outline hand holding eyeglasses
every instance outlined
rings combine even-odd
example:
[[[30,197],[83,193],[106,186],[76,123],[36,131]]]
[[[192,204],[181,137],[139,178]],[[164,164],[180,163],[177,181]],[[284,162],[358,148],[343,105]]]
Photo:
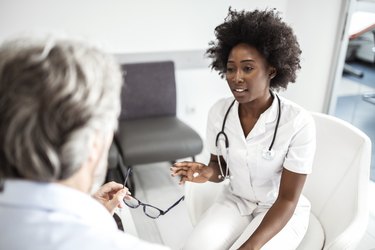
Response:
[[[180,203],[185,197],[183,196],[167,209],[163,210],[152,205],[142,202],[136,198],[129,195],[130,196],[126,196],[123,198],[123,202],[129,207],[134,209],[139,207],[142,206],[144,214],[153,219],[157,219],[159,216],[164,215],[169,212],[169,211]],[[124,186],[126,186],[128,178],[131,173],[131,168],[128,168],[128,170],[125,177]]]
[[[112,181],[107,183],[102,186],[101,186],[99,190],[93,194],[93,197],[106,207],[109,212],[113,215],[116,208],[120,206],[120,208],[124,206],[123,200],[125,199],[125,200],[129,199],[130,195],[130,193],[127,188],[123,186],[124,185]]]
[[[171,169],[171,175],[174,176],[180,176],[180,184],[184,184],[187,181],[199,183],[203,183],[208,181],[211,177],[213,174],[213,170],[209,167],[204,164],[196,162],[188,162],[187,161],[183,162],[175,163]]]

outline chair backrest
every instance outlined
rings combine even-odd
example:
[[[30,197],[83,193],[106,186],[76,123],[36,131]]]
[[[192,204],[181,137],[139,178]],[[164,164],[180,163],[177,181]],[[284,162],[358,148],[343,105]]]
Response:
[[[345,235],[354,242],[353,237],[362,236],[361,230],[365,231],[368,215],[368,210],[367,193],[368,189],[371,155],[371,141],[364,133],[350,124],[335,117],[319,113],[312,113],[314,119],[316,124],[317,134],[317,146],[312,175],[309,175],[304,189],[304,193],[312,203],[312,211],[320,221],[325,231],[326,238],[325,249],[331,249],[329,244],[333,244]],[[346,245],[342,249],[351,249]]]
[[[162,116],[176,116],[176,93],[175,74],[174,63],[171,61],[163,61],[161,62],[152,62],[140,63],[122,64],[121,66],[123,73],[124,83],[123,90],[121,94],[121,102],[122,108],[120,116],[120,120],[135,119]]]

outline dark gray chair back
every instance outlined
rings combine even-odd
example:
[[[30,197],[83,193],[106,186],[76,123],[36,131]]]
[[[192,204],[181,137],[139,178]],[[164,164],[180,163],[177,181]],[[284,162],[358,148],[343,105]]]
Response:
[[[163,61],[161,62],[129,63],[121,65],[123,71],[124,83],[121,99],[122,108],[120,117],[118,130],[115,136],[115,146],[118,148],[117,153],[123,151],[123,157],[116,157],[116,155],[110,154],[115,157],[114,162],[117,167],[109,171],[107,175],[107,181],[114,180],[116,176],[123,182],[126,176],[125,172],[136,165],[167,161],[173,162],[191,156],[195,162],[195,155],[199,154],[202,150],[203,145],[202,140],[197,132],[178,118],[176,115],[176,88],[174,63],[171,61]],[[134,195],[135,187],[132,175],[130,175],[127,186]],[[123,160],[123,164],[119,160]]]
[[[123,89],[127,91],[122,91],[121,96],[122,108],[119,120],[126,120],[164,116],[176,116],[176,91],[174,63],[171,61],[166,61],[162,62],[155,62],[122,64],[124,83]]]

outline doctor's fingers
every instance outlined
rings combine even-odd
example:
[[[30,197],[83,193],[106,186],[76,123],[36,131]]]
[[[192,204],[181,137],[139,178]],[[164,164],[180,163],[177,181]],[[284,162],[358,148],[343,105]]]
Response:
[[[203,172],[204,168],[200,166],[195,166],[197,167],[186,168],[188,167],[178,168],[172,167],[171,170],[171,175],[174,176],[188,176],[189,178],[194,177],[195,177]]]
[[[184,177],[193,178],[194,171],[191,169],[177,169],[176,171],[172,172],[171,176],[177,176]]]
[[[187,181],[198,183],[203,183],[208,181],[208,178],[204,177],[206,176],[201,175],[197,174],[199,175],[192,175],[191,177],[187,176],[181,176],[179,184],[183,184]]]
[[[183,162],[179,162],[174,164],[172,168],[173,169],[181,169],[185,170],[192,169],[193,171],[202,169],[205,165],[201,163],[197,162],[189,162],[185,161]]]
[[[182,171],[187,171],[192,168],[188,167],[172,167],[170,168],[171,172],[176,174]]]
[[[207,177],[207,175],[204,171],[198,170],[193,171],[193,169],[190,169],[186,170],[180,170],[174,175],[171,176],[180,176],[180,184],[184,184],[187,181],[199,183],[202,183],[208,181],[209,177]]]

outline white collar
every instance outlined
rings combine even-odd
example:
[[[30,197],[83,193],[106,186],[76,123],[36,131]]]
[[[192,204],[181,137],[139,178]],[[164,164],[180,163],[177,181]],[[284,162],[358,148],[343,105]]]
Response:
[[[271,91],[271,95],[274,97],[271,106],[262,113],[259,118],[254,127],[247,136],[246,138],[251,138],[263,133],[266,131],[266,125],[276,122],[279,110],[278,105],[278,100],[276,94]],[[242,130],[239,116],[238,109],[240,104],[236,101],[233,108],[236,112],[236,116],[240,127]]]
[[[268,109],[261,114],[261,118],[263,116],[265,120],[265,124],[276,122],[279,110],[278,105],[278,98],[281,98],[276,95],[276,94],[271,91],[271,95],[274,97],[271,105]],[[280,101],[281,103],[281,100]]]

